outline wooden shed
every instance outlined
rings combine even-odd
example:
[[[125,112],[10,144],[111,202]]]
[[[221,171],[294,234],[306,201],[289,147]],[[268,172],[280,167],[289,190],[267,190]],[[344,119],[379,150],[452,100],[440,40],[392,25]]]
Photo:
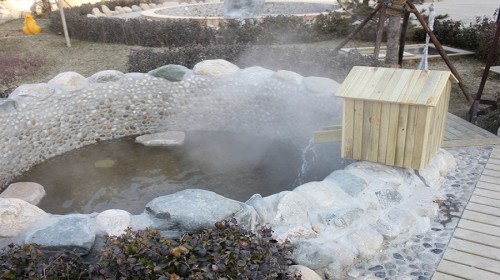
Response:
[[[413,70],[407,69],[364,67],[356,66],[351,71],[335,95],[344,98],[342,133],[342,157],[382,163],[389,165],[417,169],[423,169],[431,158],[438,150],[443,140],[447,110],[452,82],[458,82],[451,72],[447,71]]]

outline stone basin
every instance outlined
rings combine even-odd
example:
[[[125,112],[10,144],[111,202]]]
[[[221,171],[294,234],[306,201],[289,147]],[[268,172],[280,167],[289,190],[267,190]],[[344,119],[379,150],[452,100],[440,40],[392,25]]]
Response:
[[[200,3],[198,4],[193,4],[170,7],[163,7],[147,10],[141,12],[141,17],[152,20],[195,20],[210,26],[217,26],[227,21],[223,16],[223,3]],[[261,14],[252,19],[260,20],[264,17],[271,16],[283,15],[300,17],[307,21],[312,21],[317,15],[338,9],[338,5],[322,2],[280,2],[266,1],[264,8]]]
[[[174,74],[162,68],[146,73],[122,73],[114,70],[102,71],[87,78],[73,72],[61,73],[47,83],[23,85],[0,103],[0,133],[3,143],[0,147],[0,179],[4,187],[18,175],[35,164],[76,148],[106,140],[133,135],[142,135],[168,131],[189,131],[194,130],[227,131],[235,133],[255,133],[276,139],[283,139],[301,149],[307,146],[314,132],[328,125],[340,123],[342,102],[333,95],[339,83],[323,77],[305,77],[287,70],[272,71],[258,66],[242,69],[224,60],[209,60],[198,63],[193,69],[170,65],[165,69],[176,69]],[[68,247],[86,255],[93,246],[97,236],[122,233],[125,228],[142,229],[148,227],[175,236],[183,232],[212,226],[215,221],[235,215],[242,226],[252,229],[259,224],[272,226],[276,240],[281,242],[288,240],[296,246],[294,261],[314,270],[324,277],[343,271],[360,259],[366,259],[380,251],[390,244],[401,244],[416,234],[429,230],[431,218],[436,215],[439,206],[434,202],[443,198],[439,190],[449,171],[455,169],[455,159],[447,152],[441,149],[425,169],[418,171],[365,162],[356,162],[341,170],[334,170],[324,179],[303,184],[290,191],[284,191],[268,196],[254,195],[245,202],[235,201],[210,191],[191,189],[156,198],[149,202],[141,214],[134,215],[119,209],[112,209],[97,213],[86,214],[54,215],[18,198],[0,198],[0,246],[12,241],[20,243],[37,242],[50,251]],[[102,162],[104,167],[112,162]]]

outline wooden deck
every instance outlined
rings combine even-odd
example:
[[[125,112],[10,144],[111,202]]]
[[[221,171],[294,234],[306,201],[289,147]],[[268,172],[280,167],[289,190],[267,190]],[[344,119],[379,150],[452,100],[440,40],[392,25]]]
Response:
[[[475,146],[487,146],[500,145],[500,137],[470,123],[465,120],[450,113],[448,113],[443,144],[442,143],[441,147],[452,147]]]
[[[432,280],[461,279],[496,280],[500,279],[500,147],[495,147],[480,178],[450,242],[434,275]]]

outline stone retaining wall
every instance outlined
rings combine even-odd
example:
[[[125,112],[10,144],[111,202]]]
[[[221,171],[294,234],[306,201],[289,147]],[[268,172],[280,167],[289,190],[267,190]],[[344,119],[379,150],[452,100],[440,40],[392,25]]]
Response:
[[[326,125],[338,123],[342,103],[332,95],[338,84],[330,79],[315,77],[304,77],[289,71],[272,71],[259,67],[241,69],[223,59],[200,62],[191,70],[179,65],[168,65],[145,74],[141,73],[124,74],[116,71],[104,71],[87,78],[72,72],[62,73],[47,83],[21,86],[6,99],[0,100],[0,136],[3,141],[0,147],[0,177],[4,186],[16,175],[34,164],[69,150],[96,142],[119,137],[170,130],[208,130],[253,133],[295,144],[300,148],[307,144],[313,132]],[[0,248],[10,242],[25,243],[39,243],[45,250],[74,249],[85,255],[97,246],[96,237],[106,235],[119,235],[128,227],[135,229],[153,228],[169,236],[177,236],[182,232],[190,232],[213,226],[216,221],[234,216],[242,226],[252,229],[258,224],[271,226],[278,242],[287,240],[296,246],[293,257],[294,262],[314,270],[322,277],[328,279],[349,279],[346,270],[361,259],[369,258],[389,245],[405,242],[418,233],[426,232],[438,210],[436,201],[444,198],[439,189],[445,180],[448,172],[456,167],[454,157],[441,149],[424,170],[417,171],[366,162],[356,162],[341,170],[334,171],[322,181],[305,183],[291,191],[285,191],[265,197],[255,194],[245,203],[232,200],[209,191],[189,189],[169,195],[155,198],[147,204],[142,214],[134,215],[120,209],[112,209],[99,213],[86,214],[52,215],[21,199],[9,197],[0,197]]]
[[[5,187],[13,178],[33,165],[54,156],[79,147],[101,141],[125,136],[151,133],[169,130],[203,130],[258,133],[265,136],[302,143],[310,138],[314,130],[333,123],[335,117],[338,121],[341,110],[341,101],[332,96],[338,83],[328,79],[313,77],[304,78],[296,73],[285,71],[276,72],[258,67],[241,69],[225,61],[206,61],[197,65],[194,71],[181,66],[166,66],[149,74],[137,73],[124,74],[117,71],[104,71],[87,78],[73,72],[62,73],[46,83],[23,85],[16,89],[7,99],[0,99],[0,137],[2,141],[0,148],[0,186]]]

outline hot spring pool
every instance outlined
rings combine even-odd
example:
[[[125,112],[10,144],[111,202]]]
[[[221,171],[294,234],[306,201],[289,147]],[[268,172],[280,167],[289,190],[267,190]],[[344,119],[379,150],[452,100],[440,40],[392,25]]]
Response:
[[[279,141],[259,138],[254,136],[224,132],[192,132],[186,134],[186,141],[183,146],[171,147],[147,147],[134,142],[135,138],[129,137],[99,143],[74,150],[48,160],[36,166],[14,180],[36,182],[44,186],[47,193],[46,197],[41,201],[39,207],[47,212],[56,214],[101,212],[108,209],[122,209],[136,215],[143,211],[145,205],[154,198],[189,188],[206,189],[236,200],[245,201],[256,193],[266,196],[285,190],[291,190],[301,183],[314,180],[321,180],[334,170],[345,167],[350,161],[340,159],[340,147],[335,144],[325,144],[309,147],[303,151],[295,146]],[[303,175],[299,176],[301,169],[306,169]],[[303,167],[303,157],[306,163]]]

